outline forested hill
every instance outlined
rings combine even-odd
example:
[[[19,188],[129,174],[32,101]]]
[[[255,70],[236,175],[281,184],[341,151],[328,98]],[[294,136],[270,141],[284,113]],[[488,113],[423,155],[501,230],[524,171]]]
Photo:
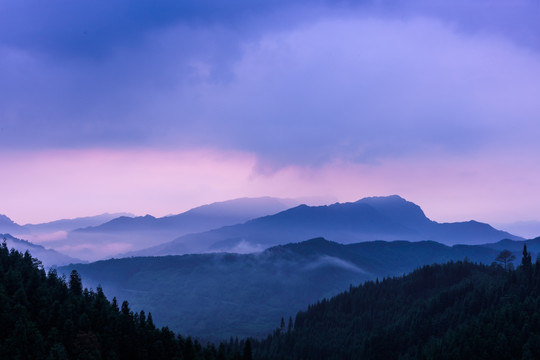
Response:
[[[453,262],[443,265],[425,266],[406,276],[367,282],[329,300],[323,300],[296,315],[295,322],[285,323],[263,341],[250,339],[203,346],[195,340],[176,335],[167,328],[156,329],[150,313],[131,311],[126,301],[119,306],[115,298],[109,303],[100,287],[95,292],[84,289],[77,271],[72,272],[67,282],[53,270],[46,274],[39,262],[28,254],[9,250],[4,242],[0,250],[0,359],[186,359],[231,360],[272,359],[540,359],[540,263],[532,264],[530,255],[525,250],[522,265],[515,270],[506,270],[498,265],[479,265],[468,262]]]
[[[144,257],[114,259],[87,264],[68,265],[57,270],[68,275],[75,268],[90,288],[101,284],[108,295],[128,300],[134,309],[144,309],[153,313],[157,324],[169,326],[174,331],[213,340],[234,337],[264,337],[273,329],[283,316],[288,317],[325,297],[333,296],[349,288],[350,284],[357,285],[368,280],[406,274],[425,264],[462,260],[468,258],[472,261],[490,264],[494,261],[500,251],[485,247],[458,245],[451,247],[434,242],[387,242],[379,241],[344,245],[318,238],[294,244],[289,244],[270,248],[259,254],[229,254],[221,253],[158,257]],[[514,254],[519,257],[519,250]]]
[[[256,358],[265,359],[540,359],[540,263],[532,264],[528,255],[517,270],[506,271],[499,265],[479,265],[468,262],[459,262],[437,265],[425,266],[404,277],[387,279],[380,282],[367,282],[329,300],[324,300],[297,314],[293,328],[289,330],[285,325],[255,347]]]
[[[185,338],[176,335],[167,328],[158,329],[154,325],[151,314],[146,315],[144,311],[133,313],[125,300],[119,307],[115,299],[110,303],[100,288],[95,292],[82,288],[81,277],[74,271],[67,282],[51,269],[47,275],[38,261],[32,258],[28,252],[23,254],[14,250],[9,251],[5,242],[0,247],[0,359],[34,360],[39,359],[55,360],[78,359],[92,360],[149,359],[251,359],[249,341],[233,341],[221,344],[217,347],[213,345],[203,346],[189,337]]]

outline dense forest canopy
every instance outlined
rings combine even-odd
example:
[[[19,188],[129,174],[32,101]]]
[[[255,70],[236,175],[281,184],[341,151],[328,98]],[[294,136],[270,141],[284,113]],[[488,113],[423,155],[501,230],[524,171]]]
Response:
[[[516,270],[508,268],[505,253],[500,260],[504,265],[480,265],[464,261],[425,266],[406,276],[367,282],[329,300],[325,299],[297,314],[292,331],[283,327],[256,345],[256,356],[264,359],[540,359],[540,261],[533,265],[530,254],[524,246],[521,264]]]

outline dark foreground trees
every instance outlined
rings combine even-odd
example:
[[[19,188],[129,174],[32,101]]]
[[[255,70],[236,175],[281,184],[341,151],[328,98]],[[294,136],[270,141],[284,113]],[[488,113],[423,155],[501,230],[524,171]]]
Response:
[[[159,329],[155,327],[151,314],[133,312],[126,301],[119,307],[117,301],[109,302],[100,287],[95,291],[83,290],[81,279],[76,272],[71,273],[68,283],[53,270],[47,274],[40,266],[40,262],[32,258],[28,252],[23,254],[13,250],[9,251],[4,241],[0,248],[0,359],[45,359],[49,360],[80,359],[241,359],[244,349],[244,340],[222,344],[218,349],[213,345],[203,346],[195,340],[176,335],[167,328]]]
[[[516,270],[508,271],[497,265],[487,266],[464,262],[425,266],[404,277],[388,279],[378,282],[368,282],[328,300],[323,300],[297,315],[292,332],[277,331],[266,339],[254,345],[254,358],[265,359],[540,359],[540,263],[530,264],[530,256],[525,247],[523,264]]]
[[[504,269],[508,270],[512,270],[513,268],[513,260],[515,260],[515,256],[510,251],[505,249],[500,252],[496,258],[495,261],[501,263]],[[525,250],[526,252],[526,247]]]

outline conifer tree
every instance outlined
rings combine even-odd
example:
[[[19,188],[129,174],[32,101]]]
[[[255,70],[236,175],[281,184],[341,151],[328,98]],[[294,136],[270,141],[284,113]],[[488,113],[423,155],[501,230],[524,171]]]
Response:
[[[524,270],[528,273],[532,270],[532,261],[530,252],[527,251],[527,247],[524,243],[522,255],[523,253],[522,262],[522,266]]]
[[[82,282],[81,278],[76,270],[72,270],[71,274],[70,275],[69,286],[70,292],[74,295],[78,296],[82,295]]]

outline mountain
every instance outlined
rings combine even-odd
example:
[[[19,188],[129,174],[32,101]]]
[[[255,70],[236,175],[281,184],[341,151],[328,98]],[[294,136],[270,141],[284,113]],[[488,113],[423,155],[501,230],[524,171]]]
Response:
[[[3,232],[7,232],[20,231],[24,228],[20,226],[21,225],[15,223],[15,222],[5,215],[1,214],[0,215],[0,233]]]
[[[178,215],[173,215],[157,218],[149,215],[138,217],[120,217],[107,222],[98,226],[85,228],[76,230],[78,232],[83,232],[87,233],[94,232],[98,233],[115,232],[148,231],[156,231],[171,230],[177,233],[183,233],[198,232],[204,230],[247,221],[247,220],[279,212],[297,204],[294,200],[273,198],[269,197],[263,197],[259,198],[243,198],[209,204],[194,208]]]
[[[497,251],[508,250],[515,253],[521,253],[524,244],[527,246],[528,251],[530,251],[533,255],[540,256],[540,237],[538,237],[533,239],[521,241],[510,240],[508,239],[504,239],[495,243],[491,243],[485,244],[482,246],[491,248],[497,250]]]
[[[250,219],[266,215],[274,214],[298,204],[295,200],[266,197],[259,198],[244,198],[209,204],[192,209],[181,214],[157,218],[150,215],[135,217],[119,217],[98,226],[86,227],[69,232],[65,240],[54,245],[60,247],[68,254],[90,260],[95,260],[114,256],[120,253],[137,250],[169,241],[185,234],[199,232],[221,227],[245,222]]]
[[[69,231],[85,226],[94,226],[104,223],[120,216],[130,215],[126,213],[114,213],[112,214],[106,213],[96,216],[82,217],[71,219],[63,219],[44,223],[20,225],[14,222],[5,215],[0,215],[0,233],[9,233],[17,237],[23,237],[35,243],[53,243],[56,241],[65,239]]]
[[[449,264],[425,266],[405,276],[364,283],[332,298],[323,300],[298,313],[288,326],[284,324],[264,340],[253,342],[254,359],[310,359],[314,360],[361,359],[530,359],[540,359],[540,264],[524,266],[514,271],[505,271],[499,266],[489,266],[474,264],[470,262],[454,262]]]
[[[58,270],[68,275],[74,268],[81,274],[89,287],[96,287],[99,283],[107,293],[120,299],[127,299],[133,308],[151,311],[157,324],[167,325],[173,330],[213,340],[227,338],[231,336],[264,336],[278,324],[282,316],[288,317],[324,297],[332,296],[364,281],[391,276],[400,276],[426,264],[467,259],[477,262],[491,264],[500,251],[484,246],[455,245],[451,247],[431,241],[410,242],[406,241],[379,241],[358,243],[345,245],[318,238],[303,242],[272,247],[260,253],[248,254],[216,253],[175,256],[123,258],[62,267]]]
[[[28,251],[34,257],[40,259],[40,260],[45,268],[49,268],[53,266],[60,266],[75,263],[79,263],[83,262],[82,260],[70,257],[53,250],[47,249],[42,246],[34,244],[25,240],[19,239],[14,237],[9,234],[0,234],[0,239],[5,240],[8,248],[18,250],[16,251],[23,252]]]
[[[205,346],[187,334],[177,335],[167,327],[156,327],[153,312],[134,310],[127,301],[108,300],[102,288],[84,289],[80,275],[74,270],[64,279],[54,269],[46,273],[32,257],[17,251],[9,251],[4,243],[0,248],[0,317],[0,357],[7,359],[198,359],[330,359],[511,359],[540,359],[540,263],[532,264],[529,256],[517,270],[505,270],[501,266],[476,264],[469,261],[461,261],[424,266],[407,275],[365,282],[331,298],[325,298],[298,312],[294,319],[277,321],[263,339],[238,339]],[[348,246],[317,239],[302,243],[276,247],[265,253],[269,258],[312,257],[322,252],[335,255]],[[108,273],[115,278],[136,277],[137,265],[145,264],[147,272],[152,265],[139,262],[120,274]],[[188,256],[163,257],[168,263],[154,266],[154,270],[164,275],[170,273],[170,261]],[[219,266],[235,264],[238,257],[253,257],[253,255],[215,254],[225,258]],[[191,310],[192,315],[207,311],[205,293]],[[358,271],[352,264],[333,260],[320,262],[322,269],[329,264]],[[266,289],[263,284],[259,288],[259,297],[274,296],[275,288]],[[206,313],[208,321],[230,315],[220,311]],[[236,303],[246,313],[251,313],[252,303]],[[321,271],[317,275],[332,275],[332,271]],[[148,296],[148,291],[137,291],[141,297]],[[321,279],[317,276],[310,280],[315,284]],[[179,304],[172,304],[169,309],[174,311]],[[255,327],[259,318],[250,319]],[[287,284],[288,278],[283,276],[281,282]],[[284,285],[284,290],[295,289]],[[120,259],[124,262],[138,259]],[[375,248],[382,242],[374,242]],[[142,279],[149,277],[143,273]]]
[[[100,215],[85,217],[81,217],[70,219],[62,219],[44,223],[19,225],[5,215],[0,214],[0,232],[16,232],[32,234],[38,235],[36,234],[50,233],[60,231],[68,231],[83,227],[96,226],[104,223],[121,216],[134,216],[127,213],[106,213]]]
[[[346,244],[356,242],[378,240],[408,240],[412,241],[431,240],[450,245],[459,243],[478,244],[497,241],[503,239],[523,240],[523,239],[503,231],[497,230],[487,224],[474,221],[451,223],[438,223],[427,218],[419,206],[398,196],[365,198],[353,203],[340,203],[324,206],[313,206],[301,205],[276,214],[251,220],[245,223],[221,228],[195,234],[184,235],[168,243],[129,253],[132,256],[153,256],[199,252],[218,251],[245,252],[258,251],[271,246],[293,242],[307,238],[322,237]]]
[[[46,232],[69,231],[85,227],[98,226],[119,217],[133,217],[133,214],[127,213],[105,213],[100,215],[84,217],[80,217],[71,219],[62,219],[45,223],[35,224],[27,224],[23,226],[31,232]]]

